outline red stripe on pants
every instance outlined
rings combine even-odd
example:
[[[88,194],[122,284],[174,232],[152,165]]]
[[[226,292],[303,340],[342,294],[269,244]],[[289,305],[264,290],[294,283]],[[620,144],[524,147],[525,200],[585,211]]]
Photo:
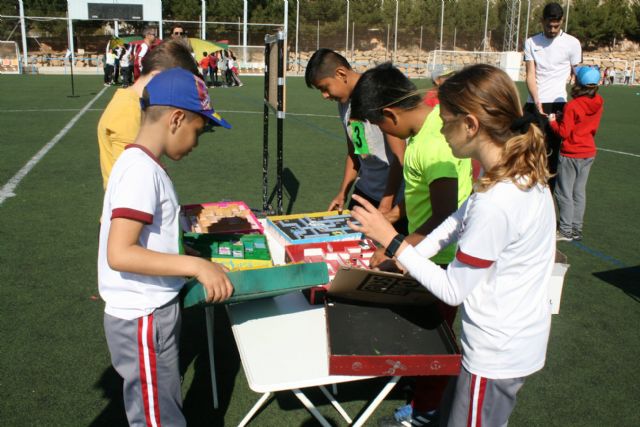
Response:
[[[482,411],[485,394],[486,387],[487,383],[487,378],[482,377],[480,383],[480,387],[477,407],[476,408],[477,414],[476,423],[476,427],[481,427],[482,423]]]
[[[157,386],[157,380],[156,357],[153,341],[153,314],[146,316],[147,322],[147,328],[146,335],[143,334],[144,318],[139,318],[138,325],[138,345],[140,377],[142,392],[144,412],[147,426],[153,426],[155,420],[155,425],[161,427],[160,420]],[[149,403],[149,384],[151,386],[153,397],[154,416],[152,421],[151,410]],[[148,371],[145,362],[144,349],[146,345],[149,358],[149,369]]]

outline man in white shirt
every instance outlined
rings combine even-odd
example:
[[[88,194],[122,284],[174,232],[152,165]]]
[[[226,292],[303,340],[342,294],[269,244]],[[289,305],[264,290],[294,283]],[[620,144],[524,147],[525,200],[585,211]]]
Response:
[[[556,174],[557,168],[558,156],[561,139],[550,128],[545,117],[552,113],[561,113],[567,101],[566,85],[570,76],[574,74],[573,68],[582,61],[582,53],[580,42],[574,37],[561,30],[563,22],[563,8],[557,3],[548,3],[543,10],[542,21],[543,31],[527,39],[525,43],[524,52],[526,67],[526,82],[529,93],[529,97],[524,109],[528,112],[543,116],[545,137],[547,147],[551,154],[549,158],[549,171]],[[555,181],[552,177],[550,184],[553,190]]]

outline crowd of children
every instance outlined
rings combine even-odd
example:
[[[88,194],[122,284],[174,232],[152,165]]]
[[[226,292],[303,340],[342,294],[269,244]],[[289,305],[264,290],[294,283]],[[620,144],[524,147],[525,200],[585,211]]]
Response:
[[[559,228],[557,232],[544,137],[536,115],[524,113],[514,82],[503,71],[490,65],[474,65],[457,72],[442,69],[432,75],[435,91],[421,92],[400,70],[387,63],[359,74],[344,57],[329,49],[320,49],[310,58],[305,75],[306,85],[319,91],[324,99],[336,101],[346,140],[345,168],[339,189],[327,208],[341,210],[348,206],[357,222],[350,225],[383,245],[371,261],[372,267],[407,271],[440,299],[439,311],[451,327],[459,306],[462,320],[462,370],[458,378],[421,377],[416,380],[412,402],[383,422],[387,426],[424,425],[506,425],[526,378],[544,367],[551,319],[546,289],[554,261],[556,240],[581,239],[587,177],[596,152],[594,138],[602,113],[603,99],[597,94],[600,72],[587,66],[576,70],[576,83],[562,115],[549,114],[549,127],[562,138],[555,194],[559,212]],[[198,145],[198,136],[215,126],[232,127],[214,111],[207,88],[222,79],[230,86],[240,86],[233,52],[205,53],[198,64],[185,40],[177,39],[150,45],[139,60],[139,77],[132,83],[129,71],[138,59],[127,45],[107,51],[105,84],[117,83],[119,73],[130,87],[117,90],[97,125],[100,160],[105,192],[99,241],[98,278],[100,293],[105,302],[104,328],[113,366],[124,379],[124,406],[130,425],[187,425],[181,410],[180,378],[178,369],[180,325],[179,292],[187,277],[196,277],[204,285],[209,301],[223,301],[234,291],[221,265],[183,254],[178,233],[179,203],[171,180],[162,163],[162,156],[178,161]],[[471,159],[481,166],[483,172],[474,182]]]
[[[209,53],[205,52],[202,53],[203,58],[198,62],[205,82],[210,86],[217,87],[230,87],[235,86],[239,87],[243,85],[239,77],[239,72],[236,58],[232,51],[228,50],[213,52]],[[207,83],[207,76],[209,76],[209,80]],[[220,77],[217,76],[220,71]]]

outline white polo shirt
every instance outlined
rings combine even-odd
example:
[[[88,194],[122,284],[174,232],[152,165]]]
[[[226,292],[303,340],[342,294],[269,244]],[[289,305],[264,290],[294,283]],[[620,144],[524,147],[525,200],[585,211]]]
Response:
[[[544,367],[551,320],[550,306],[547,291],[555,256],[555,213],[550,188],[538,186],[524,192],[511,182],[500,182],[486,192],[473,193],[460,209],[417,246],[405,249],[397,259],[438,298],[451,305],[462,304],[462,333],[463,365],[471,373],[492,379],[525,377]],[[440,247],[458,240],[458,254],[446,271],[425,259]]]
[[[105,193],[101,222],[98,259],[98,279],[100,296],[106,302],[105,313],[119,318],[129,320],[148,315],[174,298],[182,287],[185,281],[184,277],[170,277],[150,276],[121,272],[112,269],[107,262],[107,244],[112,218],[127,218],[143,222],[144,226],[138,242],[142,247],[159,252],[173,254],[179,254],[179,203],[171,179],[157,159],[144,147],[132,144],[128,146],[116,162],[112,170]]]
[[[562,31],[559,35],[553,38],[547,38],[542,32],[527,39],[524,48],[524,61],[535,61],[536,79],[539,101],[543,103],[566,102],[567,98],[566,86],[572,67],[582,62],[582,52],[580,42],[576,38]],[[527,102],[533,102],[530,95]]]

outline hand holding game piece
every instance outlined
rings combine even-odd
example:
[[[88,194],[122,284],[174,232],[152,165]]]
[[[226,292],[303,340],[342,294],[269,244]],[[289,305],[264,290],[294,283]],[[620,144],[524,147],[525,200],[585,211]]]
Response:
[[[229,270],[221,264],[211,262],[207,260],[201,259],[202,263],[198,274],[195,276],[205,289],[207,294],[206,299],[207,302],[221,302],[229,298],[233,293],[233,287],[229,279],[226,274]]]
[[[389,245],[397,233],[393,226],[389,222],[380,211],[379,211],[370,203],[365,199],[357,195],[352,195],[353,199],[357,201],[361,206],[355,206],[351,212],[352,218],[360,222],[361,226],[355,225],[352,221],[348,221],[349,227],[355,231],[364,233],[370,238],[378,242],[385,247]]]
[[[344,194],[340,193],[334,197],[330,203],[326,211],[330,211],[337,210],[341,213],[344,208],[345,197]]]

